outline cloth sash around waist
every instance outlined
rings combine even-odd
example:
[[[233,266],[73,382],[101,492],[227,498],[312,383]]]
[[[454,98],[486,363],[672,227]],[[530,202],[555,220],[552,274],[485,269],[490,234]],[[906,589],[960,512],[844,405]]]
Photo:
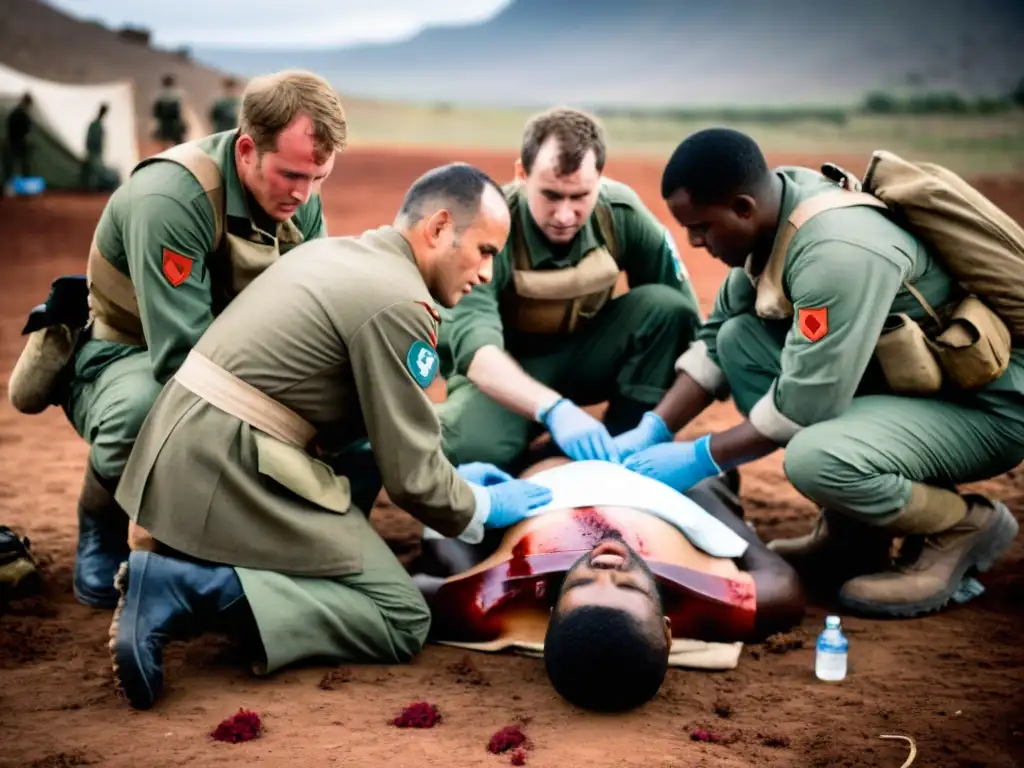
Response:
[[[175,374],[175,380],[201,398],[217,408],[255,427],[277,439],[299,448],[305,448],[315,436],[315,427],[293,411],[250,384],[235,376],[193,349]]]

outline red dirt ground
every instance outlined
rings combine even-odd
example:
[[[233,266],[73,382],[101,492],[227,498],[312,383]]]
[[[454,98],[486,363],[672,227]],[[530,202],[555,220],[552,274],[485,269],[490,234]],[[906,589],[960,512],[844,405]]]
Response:
[[[917,740],[917,766],[969,768],[1024,766],[1024,703],[1021,637],[1024,632],[1024,537],[986,582],[987,594],[972,604],[916,621],[888,622],[843,618],[850,641],[850,675],[840,684],[821,684],[813,677],[813,641],[830,606],[815,606],[801,628],[803,647],[777,654],[760,645],[746,648],[738,669],[725,674],[673,671],[657,698],[640,711],[612,718],[572,710],[549,688],[539,661],[477,654],[462,663],[462,651],[432,645],[407,667],[294,668],[257,680],[233,658],[230,646],[215,637],[172,646],[166,662],[167,693],[152,712],[136,713],[115,693],[106,647],[110,614],[80,606],[71,595],[76,500],[87,448],[56,408],[32,419],[13,412],[5,392],[0,409],[0,520],[28,535],[44,563],[46,594],[16,602],[0,622],[0,766],[174,766],[185,765],[494,766],[508,764],[511,755],[487,752],[490,736],[506,725],[520,724],[530,741],[525,763],[532,766],[860,766],[901,767],[908,753],[905,742],[880,739],[880,734],[906,734]],[[33,200],[0,200],[4,275],[0,288],[0,370],[4,384],[21,347],[20,328],[28,309],[43,298],[53,276],[84,270],[84,256],[104,199],[55,195]],[[390,221],[408,183],[419,173],[456,155],[423,151],[352,150],[342,157],[325,193],[332,234],[349,234]],[[785,482],[777,454],[744,469],[743,496],[763,538],[805,532],[813,519],[812,507]],[[678,237],[704,307],[709,308],[724,270],[706,255],[687,251],[685,233],[671,222],[658,198],[659,163],[612,161],[608,174],[634,186]],[[241,744],[217,743],[208,734],[241,707],[260,713],[265,729],[261,739]],[[377,509],[373,517],[399,553],[413,554],[418,527],[395,510]],[[433,730],[397,729],[388,724],[404,706],[423,699],[437,705],[444,719]],[[1019,221],[1024,220],[1024,179],[978,181],[982,189]],[[1018,471],[978,486],[1004,499],[1018,517],[1024,516],[1024,477]],[[730,404],[718,404],[687,430],[687,435],[729,424],[737,417]],[[461,154],[502,179],[510,177],[513,158],[506,154]],[[724,745],[690,740],[697,728],[728,737]],[[804,157],[811,166],[830,158]],[[853,159],[848,167],[862,169],[863,159]],[[801,160],[775,156],[773,163]]]

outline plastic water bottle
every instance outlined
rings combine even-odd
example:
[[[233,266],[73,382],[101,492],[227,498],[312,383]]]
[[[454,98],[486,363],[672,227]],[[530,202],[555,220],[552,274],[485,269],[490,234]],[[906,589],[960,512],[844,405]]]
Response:
[[[838,616],[831,615],[826,618],[826,627],[818,637],[816,647],[815,673],[818,679],[825,681],[839,681],[845,678],[847,671],[847,660],[848,642],[840,628],[840,620]]]

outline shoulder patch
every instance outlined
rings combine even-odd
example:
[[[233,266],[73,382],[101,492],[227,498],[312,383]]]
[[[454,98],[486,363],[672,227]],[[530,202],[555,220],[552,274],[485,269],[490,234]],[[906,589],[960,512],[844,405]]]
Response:
[[[664,245],[670,252],[674,267],[676,276],[681,282],[685,282],[689,280],[689,274],[687,269],[676,244],[673,236],[667,227],[663,227],[664,237]]]
[[[437,373],[439,360],[437,353],[430,345],[421,340],[416,340],[409,348],[406,359],[406,366],[415,381],[424,389],[428,387]]]
[[[193,263],[192,259],[167,248],[162,249],[162,271],[165,277],[173,287],[178,287],[189,277]]]
[[[803,335],[811,342],[817,341],[825,336],[828,330],[828,312],[827,307],[821,307],[819,308],[800,308],[798,311],[798,326]]]

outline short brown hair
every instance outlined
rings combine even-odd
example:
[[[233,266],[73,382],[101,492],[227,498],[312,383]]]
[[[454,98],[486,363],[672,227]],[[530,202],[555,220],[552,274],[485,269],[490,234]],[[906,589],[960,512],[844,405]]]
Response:
[[[528,120],[524,129],[520,156],[525,172],[529,174],[541,147],[552,135],[556,138],[560,146],[558,175],[567,175],[577,171],[588,151],[594,150],[597,170],[603,171],[606,159],[606,147],[603,129],[595,117],[583,111],[566,107],[558,107],[535,115]]]
[[[316,155],[325,161],[333,151],[341,151],[347,146],[347,124],[343,107],[338,95],[325,79],[311,72],[292,69],[253,78],[248,84],[242,96],[239,123],[240,131],[252,138],[259,153],[275,152],[278,134],[300,115],[307,115],[312,121]]]

